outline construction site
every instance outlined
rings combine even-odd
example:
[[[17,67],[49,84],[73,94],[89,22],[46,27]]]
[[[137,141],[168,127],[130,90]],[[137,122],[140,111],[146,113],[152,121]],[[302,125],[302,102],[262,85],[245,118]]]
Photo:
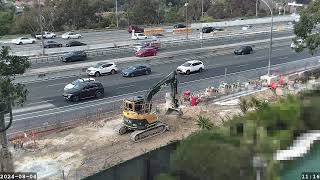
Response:
[[[16,172],[37,172],[38,179],[82,179],[141,155],[153,150],[183,139],[190,135],[190,134],[199,130],[195,120],[198,115],[206,115],[212,118],[213,123],[217,126],[221,125],[232,116],[241,113],[239,106],[239,97],[254,96],[258,99],[272,102],[276,100],[280,97],[289,94],[294,94],[306,88],[310,88],[310,84],[318,82],[314,79],[306,81],[312,75],[318,74],[318,69],[314,70],[304,71],[278,76],[270,76],[244,82],[226,83],[222,82],[216,87],[209,87],[201,91],[193,92],[187,90],[178,95],[177,84],[175,73],[171,74],[154,86],[145,97],[137,97],[123,101],[122,113],[110,115],[108,118],[94,118],[88,121],[78,122],[74,124],[60,127],[50,131],[30,131],[10,138],[9,148],[12,153],[14,167]],[[151,104],[152,97],[161,90],[163,86],[171,84],[171,93],[157,94],[166,100]],[[149,121],[142,125],[151,126],[144,129],[139,121],[138,126],[127,124],[131,119],[137,119],[141,116]],[[129,135],[127,131],[133,132]]]

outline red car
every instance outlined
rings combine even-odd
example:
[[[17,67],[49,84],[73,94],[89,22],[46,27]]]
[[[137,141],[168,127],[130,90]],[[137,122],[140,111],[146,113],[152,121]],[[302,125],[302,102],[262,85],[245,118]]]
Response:
[[[136,52],[135,55],[141,57],[154,56],[158,53],[157,52],[155,48],[148,47],[144,47],[146,48],[143,48]]]

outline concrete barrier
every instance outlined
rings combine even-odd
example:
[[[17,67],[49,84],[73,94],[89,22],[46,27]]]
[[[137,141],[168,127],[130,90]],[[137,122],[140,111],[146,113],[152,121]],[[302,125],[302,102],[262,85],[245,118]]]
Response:
[[[162,28],[154,28],[150,29],[145,29],[144,32],[145,35],[148,36],[155,34],[161,34],[165,32],[166,31]]]
[[[261,18],[242,20],[225,21],[221,22],[203,23],[195,23],[191,24],[191,27],[194,29],[198,29],[203,27],[212,26],[216,27],[216,26],[220,27],[237,26],[252,24],[263,24],[270,23],[271,21],[271,17],[264,17],[266,18]],[[272,19],[274,23],[279,22],[286,22],[293,21],[295,20],[295,16],[288,15],[286,16],[276,16]]]

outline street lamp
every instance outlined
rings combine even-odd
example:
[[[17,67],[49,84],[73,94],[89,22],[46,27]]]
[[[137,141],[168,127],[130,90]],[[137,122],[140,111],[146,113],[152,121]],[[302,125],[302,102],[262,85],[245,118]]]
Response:
[[[184,6],[186,7],[186,24],[187,34],[186,39],[188,39],[188,20],[187,11],[188,7],[187,9],[188,3],[186,2]]]
[[[40,0],[38,0],[38,4],[39,16],[39,22],[41,34],[41,38],[42,50],[42,55],[46,54],[45,53],[44,45],[43,34],[43,30],[42,19],[44,19],[44,18],[41,14],[41,7]]]
[[[201,2],[201,9],[202,13],[201,14],[203,18],[204,15],[204,5],[203,0]]]
[[[118,18],[118,1],[116,0],[115,6],[116,12],[116,21],[117,29],[119,27]]]
[[[271,22],[270,37],[270,42],[269,51],[268,66],[268,74],[266,75],[270,76],[271,62],[272,46],[272,39],[273,23],[273,13],[272,9],[268,3],[264,0],[260,0],[269,8],[271,16]]]

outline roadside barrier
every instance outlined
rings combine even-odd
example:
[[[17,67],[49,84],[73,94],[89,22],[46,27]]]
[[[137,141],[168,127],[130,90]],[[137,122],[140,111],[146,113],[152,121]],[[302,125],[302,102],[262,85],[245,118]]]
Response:
[[[161,34],[165,32],[163,28],[153,28],[151,29],[144,29],[144,33],[147,37],[148,36],[156,34]]]
[[[191,28],[180,28],[176,29],[173,29],[173,34],[184,33],[188,33],[186,32],[191,33],[192,33],[193,29]]]

